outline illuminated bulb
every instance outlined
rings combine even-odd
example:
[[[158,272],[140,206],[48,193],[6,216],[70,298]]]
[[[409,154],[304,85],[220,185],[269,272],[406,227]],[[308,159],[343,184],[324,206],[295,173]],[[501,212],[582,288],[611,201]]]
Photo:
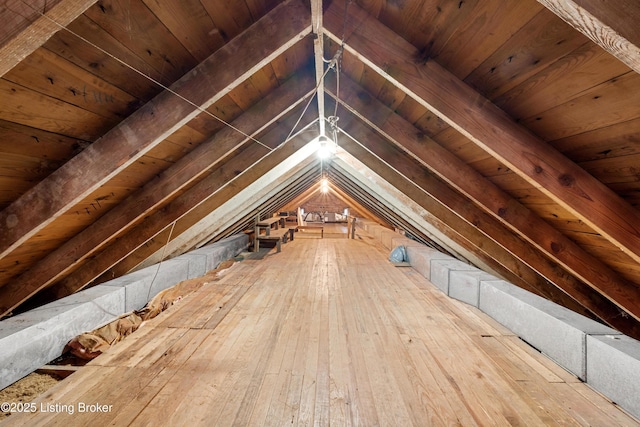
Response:
[[[321,181],[321,192],[325,194],[329,191],[329,184],[327,179],[325,178],[324,177]]]
[[[326,136],[322,135],[317,138],[318,145],[317,154],[320,159],[325,159],[330,157],[335,151],[335,144],[331,141],[326,137]]]
[[[317,152],[319,158],[322,159],[326,159],[330,157],[331,153],[330,149],[328,147],[326,142],[321,142]]]

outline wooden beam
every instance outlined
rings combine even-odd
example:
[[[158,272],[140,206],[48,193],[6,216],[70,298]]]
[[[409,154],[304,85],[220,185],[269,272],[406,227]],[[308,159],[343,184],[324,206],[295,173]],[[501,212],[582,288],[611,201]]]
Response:
[[[355,4],[351,4],[348,10],[348,22],[345,49],[383,76],[490,154],[591,227],[635,260],[640,263],[640,212],[591,175],[515,121],[504,112],[465,83],[433,61],[420,60],[417,49],[386,27]],[[333,2],[324,15],[325,33],[337,42],[341,41],[336,34],[341,34],[345,11],[343,2]]]
[[[465,236],[475,241],[479,252],[483,252],[503,265],[522,282],[523,266],[535,265],[534,274],[543,276],[537,281],[528,280],[528,283],[548,298],[584,315],[584,308],[620,331],[633,337],[640,337],[640,322],[628,316],[615,304],[561,269],[558,265],[550,261],[535,249],[502,227],[500,223],[476,208],[461,195],[449,189],[440,181],[434,178],[423,169],[415,166],[415,161],[404,156],[358,121],[342,116],[341,122],[345,122],[344,132],[359,141],[379,157],[384,159],[393,168],[422,189],[424,195],[416,196],[421,203],[433,197],[435,203],[430,203],[428,210]],[[476,231],[480,231],[484,236],[472,236]],[[553,285],[546,280],[550,277],[554,279]],[[357,157],[362,159],[365,154],[360,152]],[[441,205],[450,212],[447,212],[437,205]],[[555,286],[562,286],[560,290]]]
[[[0,21],[3,25],[0,29],[0,78],[4,75],[30,54],[41,46],[57,32],[70,23],[96,2],[96,0],[54,0],[44,4],[46,10],[39,10],[39,6],[23,0],[5,0],[0,12]]]
[[[135,192],[92,224],[22,274],[0,289],[0,298],[6,307],[15,307],[40,290],[59,280],[75,268],[85,259],[101,250],[160,205],[191,184],[197,181],[216,167],[230,154],[247,142],[249,138],[229,127],[225,127],[208,140],[198,146],[138,191]],[[268,95],[232,123],[234,127],[249,135],[255,136],[298,106],[308,96],[313,93],[314,83],[310,75],[306,74],[299,77],[294,77]]]
[[[247,164],[256,153],[251,153],[251,147],[229,161],[229,169],[243,167],[247,173],[231,178],[224,175],[211,176],[209,182],[213,191],[203,202],[203,206],[198,206],[177,220],[172,234],[170,225],[110,267],[108,272],[97,279],[98,283],[108,280],[113,276],[123,275],[133,270],[159,262],[163,258],[175,256],[181,253],[181,247],[192,246],[206,236],[206,240],[211,240],[215,234],[224,231],[229,225],[247,218],[251,219],[268,206],[263,203],[253,203],[263,195],[254,194],[247,200],[245,189],[274,169],[279,167],[283,160],[298,153],[307,142],[300,138],[294,138],[275,155],[271,154],[252,166]],[[160,212],[152,218],[152,223],[147,228],[157,221],[167,221]],[[108,256],[119,248],[115,247],[105,250]],[[132,234],[124,238],[140,240],[139,236]],[[167,210],[170,219],[174,207],[170,205]],[[69,284],[69,278],[62,282]],[[291,169],[300,166],[295,164]],[[71,280],[78,278],[72,275]]]
[[[313,179],[317,165],[317,159],[313,154],[313,150],[308,147],[304,147],[294,154],[296,161],[292,162],[286,160],[255,180],[231,199],[221,200],[221,204],[205,216],[200,218],[181,234],[164,246],[151,253],[144,247],[138,248],[137,258],[145,258],[144,262],[134,267],[135,270],[158,263],[164,258],[172,258],[197,248],[200,244],[213,238],[238,222],[251,217],[255,218],[259,213],[268,218],[302,187],[308,186]],[[124,260],[113,268],[120,269],[128,260]],[[255,187],[259,187],[259,191],[255,191]]]
[[[634,0],[618,0],[614,1],[598,0],[537,0],[543,5],[563,20],[638,73],[640,73],[640,34],[637,29],[640,21],[640,4]]]
[[[409,209],[405,206],[393,206],[381,203],[378,199],[358,185],[343,172],[336,168],[332,168],[330,175],[333,179],[336,190],[344,193],[349,199],[353,199],[357,206],[362,206],[366,213],[364,217],[378,224],[385,226],[394,226],[404,230],[412,234],[416,240],[430,247],[453,256],[441,245],[434,240],[415,224],[401,217],[397,213],[397,209]],[[422,226],[427,222],[422,221]]]
[[[74,205],[158,144],[176,130],[200,113],[202,108],[207,108],[251,75],[296,43],[310,31],[308,8],[299,0],[282,3],[171,86],[171,90],[161,93],[83,151],[34,187],[0,213],[0,258],[7,255]]]
[[[378,101],[350,79],[342,78],[340,100],[344,107],[384,137],[403,149],[457,190],[468,197],[477,205],[545,254],[549,258],[561,265],[573,275],[618,305],[629,314],[640,320],[640,292],[636,286],[628,282],[557,230],[481,175],[453,154],[422,134],[418,129]],[[553,277],[546,274],[535,265],[536,258],[528,257],[522,260],[570,295],[575,292],[561,281],[556,283]],[[584,299],[585,295],[575,294],[575,299]],[[544,261],[542,269],[548,265]]]
[[[379,223],[381,222],[380,218],[374,215],[363,205],[355,199],[349,194],[337,186],[333,184],[330,188],[330,192],[335,194],[339,198],[347,204],[349,208],[357,211],[361,213],[362,217],[369,220]]]
[[[325,135],[324,100],[324,70],[325,66],[324,61],[324,45],[323,12],[323,0],[311,0],[311,11],[312,31],[314,39],[314,60],[316,80],[317,91],[316,95],[319,114],[319,123],[320,135]]]
[[[162,209],[157,211],[101,252],[94,258],[87,261],[62,281],[52,286],[56,299],[80,290],[144,244],[148,247],[147,256],[155,252],[153,245],[146,244],[164,230],[168,231],[172,223],[177,222],[172,234],[174,238],[238,193],[252,182],[259,176],[277,165],[307,142],[300,137],[296,137],[280,148],[269,153],[265,147],[253,144],[214,170],[212,174],[202,180],[173,200]],[[278,132],[284,138],[291,127],[281,125],[274,133]],[[155,244],[166,245],[166,239]],[[246,171],[245,173],[238,175],[237,171]],[[268,140],[261,138],[262,143]],[[275,144],[283,140],[279,138]]]
[[[413,184],[399,178],[387,170],[388,166],[362,147],[354,146],[355,150],[359,150],[365,155],[361,161],[353,156],[349,150],[339,150],[332,163],[332,173],[338,176],[342,187],[352,195],[385,220],[386,224],[407,223],[418,230],[432,242],[436,242],[439,247],[445,248],[445,252],[456,258],[473,264],[488,271],[497,271],[469,249],[462,240],[457,239],[458,233],[427,210],[406,193],[414,193],[417,187]]]
[[[309,146],[303,146],[279,163],[258,176],[254,175],[252,181],[247,185],[241,187],[241,191],[231,197],[217,197],[215,200],[222,203],[216,206],[210,205],[209,211],[205,216],[194,215],[195,211],[178,220],[176,226],[185,231],[171,239],[165,248],[159,250],[149,259],[145,261],[145,265],[153,264],[161,260],[162,252],[166,252],[166,257],[172,258],[192,250],[207,235],[209,240],[216,234],[221,232],[245,213],[257,209],[261,212],[271,215],[280,207],[290,191],[296,191],[298,185],[307,185],[306,180],[313,180],[313,173],[317,168],[318,160],[313,148]],[[245,169],[247,176],[259,169],[255,164]],[[300,136],[297,141],[305,145],[306,139]],[[236,179],[234,183],[241,180]],[[243,178],[248,181],[248,177]]]

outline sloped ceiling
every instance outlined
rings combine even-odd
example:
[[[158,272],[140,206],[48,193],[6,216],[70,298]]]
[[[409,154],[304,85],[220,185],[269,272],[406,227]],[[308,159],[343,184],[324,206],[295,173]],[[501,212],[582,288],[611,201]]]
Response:
[[[601,1],[415,0],[243,0],[167,0],[41,1],[5,0],[0,7],[0,94],[0,314],[9,315],[252,227],[255,218],[295,205],[317,193],[321,176],[330,179],[333,194],[377,221],[406,231],[420,241],[469,261],[531,291],[640,338],[640,173],[640,34],[640,6],[628,0],[604,5]],[[320,135],[332,135],[336,129],[338,150],[330,159],[318,160],[314,139]]]

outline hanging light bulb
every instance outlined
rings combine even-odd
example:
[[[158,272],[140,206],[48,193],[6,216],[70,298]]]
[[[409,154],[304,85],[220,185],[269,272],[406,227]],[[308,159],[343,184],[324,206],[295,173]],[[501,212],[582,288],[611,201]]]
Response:
[[[329,189],[329,184],[327,179],[325,178],[323,178],[321,182],[321,192],[325,194],[328,193]]]
[[[321,159],[325,159],[330,157],[331,155],[331,151],[330,144],[327,137],[323,135],[319,137],[318,136],[318,140],[319,146],[317,152],[319,158]]]

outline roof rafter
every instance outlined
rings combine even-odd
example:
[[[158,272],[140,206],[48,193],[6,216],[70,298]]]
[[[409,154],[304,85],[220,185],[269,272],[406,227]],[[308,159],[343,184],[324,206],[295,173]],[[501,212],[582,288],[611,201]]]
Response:
[[[162,209],[157,211],[127,233],[116,242],[105,249],[99,256],[88,261],[56,286],[56,297],[66,296],[80,289],[119,263],[143,245],[145,255],[138,251],[135,260],[124,268],[119,268],[115,274],[118,276],[127,272],[167,243],[167,237],[157,239],[159,233],[168,232],[174,222],[176,223],[171,237],[174,239],[186,230],[223,204],[260,176],[277,165],[308,142],[303,138],[296,136],[281,147],[270,152],[260,145],[253,144],[235,155],[205,178],[173,200]],[[275,147],[281,143],[291,129],[288,125],[280,125],[270,132],[274,134],[271,140],[263,136],[262,141]],[[238,170],[244,172],[238,175]]]
[[[134,193],[99,219],[24,273],[0,289],[1,300],[9,307],[18,304],[41,289],[56,281],[76,267],[78,263],[99,251],[153,210],[173,197],[180,191],[206,174],[249,140],[246,136],[229,127],[225,127],[208,140],[198,146],[140,190]],[[298,77],[294,77],[272,92],[233,122],[232,126],[253,137],[297,107],[304,99],[312,94],[314,85],[310,75],[305,75]]]
[[[412,234],[417,241],[447,254],[447,250],[433,240],[431,236],[422,228],[416,224],[401,217],[396,210],[386,205],[381,203],[369,192],[359,185],[343,171],[338,167],[334,167],[331,171],[330,175],[334,181],[334,185],[338,190],[350,195],[356,204],[362,206],[364,210],[372,212],[365,218],[380,224],[385,223],[401,229]],[[404,205],[398,208],[405,209]],[[356,222],[356,228],[358,227]]]
[[[431,183],[436,183],[420,168],[416,168],[416,162],[397,150],[366,127],[351,119],[346,123],[347,116],[343,114],[342,121],[344,125],[341,129],[350,138],[341,140],[341,146],[354,157],[359,159],[393,186],[428,212],[424,219],[450,239],[465,250],[456,250],[473,263],[510,280],[515,284],[538,294],[546,282],[536,273],[493,241],[488,239],[476,226],[459,217],[457,213],[435,198],[426,189],[425,178]],[[392,162],[383,161],[382,158],[390,160]],[[481,218],[480,212],[474,212]]]
[[[415,137],[422,133],[407,121],[373,98],[351,80],[344,78],[341,87],[341,102],[350,112],[358,117],[386,138],[408,152],[425,166],[466,196],[497,220],[532,244],[550,258],[570,271],[574,276],[619,305],[636,319],[640,318],[640,293],[635,286],[625,281],[603,264],[561,233],[477,172],[450,152],[426,136]],[[565,276],[555,277],[556,268],[551,268],[546,259],[529,255],[528,252],[521,252],[520,259],[569,294],[586,304],[592,304],[589,289],[575,281],[566,281]]]
[[[265,171],[261,176],[257,177],[247,187],[241,187],[241,192],[235,195],[233,200],[228,199],[218,208],[206,215],[170,242],[167,246],[167,256],[175,256],[189,251],[202,241],[203,236],[210,236],[225,229],[231,223],[235,222],[234,218],[243,216],[247,213],[257,209],[261,212],[270,213],[283,205],[290,191],[297,191],[299,186],[311,185],[317,165],[317,160],[313,154],[313,149],[304,145],[291,155],[296,158],[293,165],[291,156],[279,164]],[[305,143],[304,138],[298,137],[298,143]],[[154,259],[159,260],[158,255]]]
[[[640,213],[598,180],[516,122],[504,112],[463,82],[433,61],[420,60],[417,49],[354,4],[348,9],[348,19],[350,23],[346,37],[345,49],[434,113],[564,208],[571,212],[635,260],[640,262]],[[324,15],[325,33],[337,42],[341,42],[338,36],[345,11],[342,2],[333,2]]]
[[[460,233],[461,237],[475,243],[477,254],[484,253],[488,259],[496,261],[513,276],[518,279],[513,283],[544,296],[582,314],[587,314],[585,308],[616,327],[620,327],[631,336],[637,336],[640,329],[638,322],[631,323],[621,315],[621,309],[600,294],[590,292],[590,288],[575,279],[509,232],[500,223],[467,202],[464,197],[454,192],[441,182],[433,178],[412,159],[396,150],[376,135],[365,125],[349,118],[345,132],[359,140],[379,157],[385,158],[394,169],[421,189],[422,194],[411,195],[417,202],[429,204],[425,208]],[[564,290],[559,290],[537,271],[528,266],[531,262],[548,275],[553,274],[558,282],[564,285],[568,285],[568,289],[574,291],[570,299]],[[362,159],[367,154],[360,152],[359,155]],[[433,197],[433,202],[428,201]]]
[[[324,45],[323,12],[323,0],[311,0],[311,13],[312,29],[314,40],[313,44],[314,52],[314,59],[317,90],[316,96],[319,114],[319,119],[320,135],[325,135],[324,104]]]
[[[354,157],[347,151],[341,150],[332,163],[331,174],[341,188],[380,218],[389,224],[400,225],[404,228],[414,231],[426,241],[441,248],[444,252],[464,261],[470,260],[487,269],[491,268],[450,238],[447,232],[427,221],[423,221],[424,217],[430,215],[424,208],[366,165]]]
[[[413,159],[399,153],[390,156],[390,146],[366,126],[351,119],[344,132],[361,141],[379,157],[387,159],[392,167],[422,190],[429,197],[413,195],[418,203],[425,204],[425,208],[460,234],[460,238],[470,241],[475,247],[474,251],[480,256],[484,254],[487,263],[500,263],[495,269],[509,275],[509,280],[520,287],[541,295],[581,314],[592,317],[592,313],[615,328],[632,337],[640,337],[640,323],[625,315],[621,308],[613,302],[570,275],[535,249],[504,228],[499,222],[475,207],[445,185],[429,176],[426,171],[415,167]],[[367,155],[360,151],[359,158],[363,158]],[[442,210],[439,204],[450,211]]]
[[[222,97],[261,68],[308,34],[310,30],[309,13],[302,1],[294,0],[278,6],[238,36],[217,51],[171,86],[171,91],[164,91],[134,113],[79,154],[23,195],[0,213],[0,257],[7,255],[74,205],[161,142],[172,133]]]

